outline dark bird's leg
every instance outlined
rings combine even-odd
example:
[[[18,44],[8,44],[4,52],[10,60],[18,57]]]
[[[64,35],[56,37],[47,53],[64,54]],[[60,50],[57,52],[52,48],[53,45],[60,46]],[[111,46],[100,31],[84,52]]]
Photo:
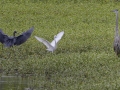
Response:
[[[1,47],[1,53],[2,51],[1,55],[2,54],[4,53],[3,48],[3,43]],[[2,56],[3,58],[3,55]]]
[[[17,50],[18,52],[17,47],[13,46],[12,47],[13,52],[14,56],[13,54],[14,62],[14,66],[15,64],[14,69],[15,76],[16,74],[18,77],[18,67],[19,63],[18,61],[18,57],[17,53],[18,55]]]
[[[3,51],[3,45],[2,43],[2,48],[1,48]]]

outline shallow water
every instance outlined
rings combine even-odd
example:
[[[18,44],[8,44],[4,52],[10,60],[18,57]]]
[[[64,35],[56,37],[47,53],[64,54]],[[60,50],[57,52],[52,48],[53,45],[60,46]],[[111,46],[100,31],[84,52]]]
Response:
[[[33,82],[31,77],[27,77],[23,78],[19,76],[1,76],[0,79],[0,90],[35,90],[31,88],[33,88]]]

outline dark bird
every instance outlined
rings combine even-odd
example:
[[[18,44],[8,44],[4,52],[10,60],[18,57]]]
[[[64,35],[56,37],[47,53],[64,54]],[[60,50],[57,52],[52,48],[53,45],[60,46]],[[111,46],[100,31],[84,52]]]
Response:
[[[116,9],[112,11],[116,14],[116,20],[115,33],[114,44],[113,47],[114,45],[114,50],[117,56],[120,56],[120,38],[118,28],[118,10]]]
[[[16,37],[15,34],[16,33],[18,32],[14,31],[13,33],[13,36],[9,36],[4,34],[0,28],[0,41],[3,45],[4,44],[5,47],[10,47],[14,45],[20,45],[24,43],[26,40],[27,42],[27,40],[31,35],[34,29],[34,27],[31,28],[25,32],[24,32],[20,35]]]

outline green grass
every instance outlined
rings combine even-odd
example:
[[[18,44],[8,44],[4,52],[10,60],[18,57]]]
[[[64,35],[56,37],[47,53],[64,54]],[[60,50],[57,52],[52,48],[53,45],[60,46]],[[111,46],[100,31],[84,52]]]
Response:
[[[93,0],[89,1],[67,0],[59,2],[58,0],[51,0],[51,2],[47,0],[46,1],[32,0],[31,1],[27,0],[25,1],[21,0],[17,2],[13,0],[9,0],[7,1],[1,1],[0,9],[0,27],[5,34],[12,35],[13,31],[16,30],[20,33],[19,34],[33,26],[35,27],[34,31],[28,41],[23,44],[19,46],[16,46],[12,48],[0,48],[0,69],[3,70],[3,74],[7,75],[12,74],[13,76],[16,72],[20,75],[32,74],[40,78],[35,82],[39,88],[49,90],[97,90],[120,90],[120,58],[117,58],[113,50],[114,31],[115,23],[115,14],[109,11],[116,9],[120,9],[120,2],[110,1],[107,0],[103,1]],[[41,43],[37,41],[34,37],[35,35],[46,39],[52,41],[54,35],[63,30],[66,32],[63,37],[59,43],[57,50],[53,53],[46,51],[46,47]],[[0,44],[0,47],[2,47],[2,44]]]

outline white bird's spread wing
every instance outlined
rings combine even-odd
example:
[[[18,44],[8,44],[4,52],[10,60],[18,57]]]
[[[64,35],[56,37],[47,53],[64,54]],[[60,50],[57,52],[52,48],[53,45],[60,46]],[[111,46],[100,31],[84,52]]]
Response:
[[[46,40],[42,38],[35,36],[36,39],[44,44],[46,47],[51,49],[52,48],[53,48],[50,43],[51,42],[49,42]]]
[[[55,40],[57,44],[58,42],[62,37],[64,35],[64,31],[63,31],[59,33],[54,37],[54,39],[51,43],[52,46],[55,47]]]
[[[56,45],[56,43],[54,39],[51,43],[51,44],[54,48]]]

